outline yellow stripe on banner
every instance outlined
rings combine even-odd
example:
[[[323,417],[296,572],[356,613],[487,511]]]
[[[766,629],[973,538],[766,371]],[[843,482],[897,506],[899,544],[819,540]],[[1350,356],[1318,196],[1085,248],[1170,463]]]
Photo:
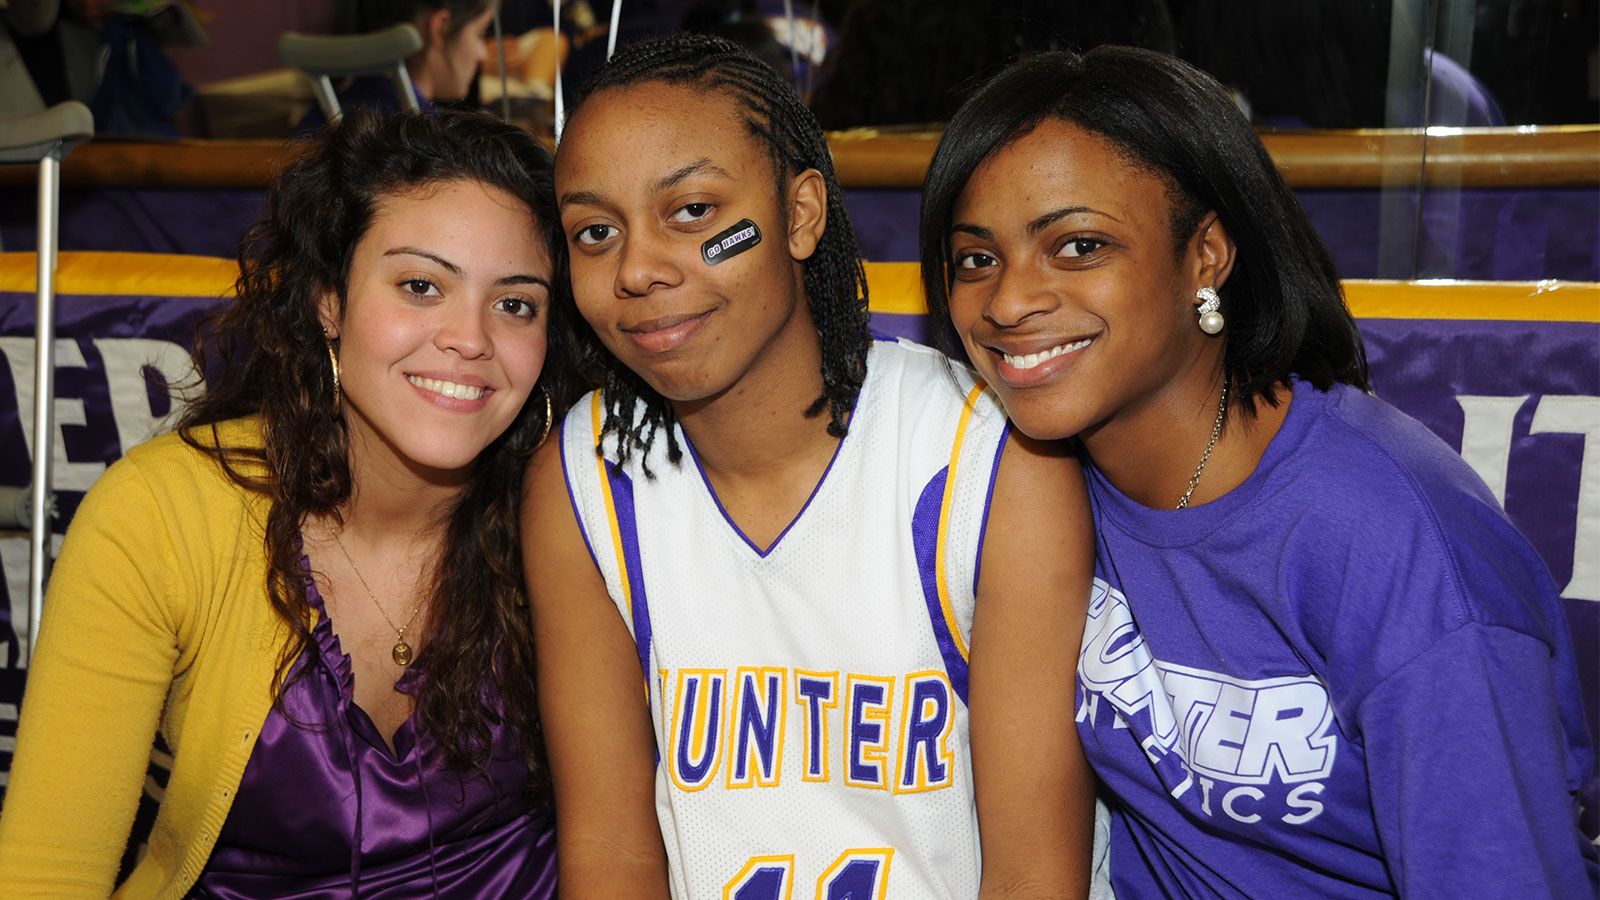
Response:
[[[978,399],[985,389],[985,384],[979,383],[967,394],[957,426],[957,431],[948,466],[940,510],[935,559],[937,593],[947,628],[955,645],[963,660],[968,660],[969,651],[960,633],[950,597],[946,574],[947,534],[959,460],[970,420]]]
[[[1567,281],[1513,282],[1344,280],[1349,309],[1359,318],[1569,322],[1600,323],[1600,283]],[[100,296],[141,296],[214,298],[230,296],[238,273],[235,261],[221,258],[164,254],[78,251],[58,254],[57,294]],[[916,262],[878,262],[865,265],[873,313],[925,315],[927,310]],[[31,293],[36,292],[36,253],[0,253],[0,291]]]
[[[901,262],[869,262],[864,265],[867,276],[870,312],[907,315],[927,315],[927,306],[920,279],[920,268],[917,263]]]
[[[1600,323],[1600,283],[1569,281],[1513,282],[1351,280],[1342,281],[1351,313],[1358,318],[1566,322]],[[871,311],[877,314],[927,315],[927,308],[916,262],[866,263]]]
[[[56,294],[95,296],[139,296],[217,298],[231,296],[238,273],[237,265],[233,260],[211,257],[148,253],[92,252],[59,252],[56,279]],[[37,289],[37,253],[0,253],[0,291],[34,293]]]
[[[1555,281],[1529,282],[1405,281],[1347,280],[1343,283],[1349,308],[1357,318],[1572,322],[1600,323],[1600,283]]]
[[[604,457],[597,453],[596,462],[600,485],[612,538],[614,551],[619,568],[619,578],[629,612],[628,624],[631,631],[634,623],[630,580],[622,538]],[[593,432],[598,440],[602,427],[602,393],[597,390],[593,395],[591,406],[591,417]]]

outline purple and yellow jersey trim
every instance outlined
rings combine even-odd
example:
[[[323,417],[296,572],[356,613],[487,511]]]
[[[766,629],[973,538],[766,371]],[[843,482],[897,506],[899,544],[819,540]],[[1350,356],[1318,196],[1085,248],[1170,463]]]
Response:
[[[597,480],[603,501],[618,567],[618,579],[629,614],[642,672],[646,680],[646,699],[649,695],[651,636],[651,621],[643,576],[631,479],[601,454],[596,454]],[[603,421],[603,393],[595,390],[591,398],[590,409],[592,432],[597,438],[601,434]]]
[[[952,506],[956,496],[961,459],[973,413],[986,386],[979,382],[967,394],[952,443],[949,462],[925,487],[913,513],[912,531],[924,596],[936,640],[952,687],[964,705],[968,697],[968,663],[970,652],[957,616],[949,584],[949,535]],[[983,516],[986,525],[988,503],[993,491],[994,479],[991,471]],[[995,469],[1006,442],[1003,434],[995,453]],[[977,560],[974,560],[974,593],[976,589]],[[977,546],[981,553],[981,535]]]

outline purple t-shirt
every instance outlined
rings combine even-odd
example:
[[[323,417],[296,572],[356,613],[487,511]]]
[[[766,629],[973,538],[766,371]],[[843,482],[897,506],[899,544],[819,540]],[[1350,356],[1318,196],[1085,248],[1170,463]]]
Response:
[[[1286,419],[1251,478],[1219,500],[1184,511],[1148,509],[1121,494],[1091,465],[1088,474],[1097,527],[1097,573],[1079,666],[1078,723],[1086,753],[1112,798],[1111,876],[1119,897],[1594,897],[1600,881],[1596,849],[1577,828],[1578,794],[1594,762],[1558,592],[1543,565],[1468,466],[1431,432],[1386,404],[1346,385],[1324,393],[1298,381]]]
[[[211,857],[189,897],[234,900],[267,896],[319,900],[358,896],[368,898],[479,897],[548,899],[555,896],[553,816],[523,790],[528,776],[515,735],[503,724],[490,725],[490,759],[481,774],[461,775],[441,768],[429,735],[416,731],[414,714],[398,727],[392,752],[368,715],[354,700],[351,660],[341,647],[314,582],[307,577],[307,600],[320,616],[308,647],[283,697],[284,713],[274,708],[266,719]],[[417,669],[407,669],[395,688],[413,694],[422,682]]]

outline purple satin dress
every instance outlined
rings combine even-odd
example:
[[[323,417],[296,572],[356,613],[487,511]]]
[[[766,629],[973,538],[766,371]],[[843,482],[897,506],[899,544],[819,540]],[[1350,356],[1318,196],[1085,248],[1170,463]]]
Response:
[[[491,726],[492,756],[486,775],[464,776],[422,763],[432,746],[409,718],[397,729],[392,754],[366,712],[353,701],[353,672],[314,584],[307,578],[308,601],[320,614],[312,646],[296,665],[313,669],[287,689],[283,703],[287,716],[275,708],[268,715],[211,858],[189,896],[207,898],[399,898],[438,897],[553,898],[555,893],[553,817],[523,797],[527,772],[514,737],[502,726]],[[415,668],[403,673],[395,689],[413,694],[420,679]]]

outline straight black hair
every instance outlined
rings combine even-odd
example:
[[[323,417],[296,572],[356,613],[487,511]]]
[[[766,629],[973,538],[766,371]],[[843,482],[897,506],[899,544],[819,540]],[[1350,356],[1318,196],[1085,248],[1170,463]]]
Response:
[[[1345,303],[1332,259],[1247,120],[1215,80],[1174,57],[1140,49],[1107,46],[1082,55],[1057,51],[1029,57],[991,79],[961,107],[946,129],[933,158],[923,194],[920,229],[921,272],[935,338],[945,351],[959,355],[962,346],[949,317],[949,291],[952,277],[949,240],[954,208],[972,173],[985,161],[1048,119],[1060,119],[1111,141],[1132,163],[1153,172],[1167,183],[1176,248],[1185,246],[1205,213],[1213,210],[1238,249],[1232,273],[1219,290],[1227,326],[1223,368],[1240,408],[1253,416],[1257,400],[1274,403],[1274,387],[1297,376],[1324,390],[1339,382],[1369,390],[1364,345]]]
[[[575,118],[585,101],[601,92],[646,83],[685,84],[722,92],[739,102],[752,138],[768,149],[781,214],[787,216],[783,201],[789,179],[810,168],[822,174],[827,194],[825,230],[814,253],[803,264],[803,280],[809,310],[820,339],[823,394],[805,411],[808,416],[829,412],[828,433],[841,438],[865,377],[870,338],[866,279],[858,244],[846,210],[827,142],[816,120],[783,76],[744,48],[721,38],[683,31],[629,45],[616,53],[575,96],[570,113]],[[682,456],[673,427],[675,418],[669,402],[602,348],[594,347],[589,357],[604,371],[605,417],[600,436],[618,434],[618,454],[624,461],[632,449],[647,453],[658,430],[666,431],[669,461],[677,463]],[[635,416],[636,402],[643,402],[643,416]]]

